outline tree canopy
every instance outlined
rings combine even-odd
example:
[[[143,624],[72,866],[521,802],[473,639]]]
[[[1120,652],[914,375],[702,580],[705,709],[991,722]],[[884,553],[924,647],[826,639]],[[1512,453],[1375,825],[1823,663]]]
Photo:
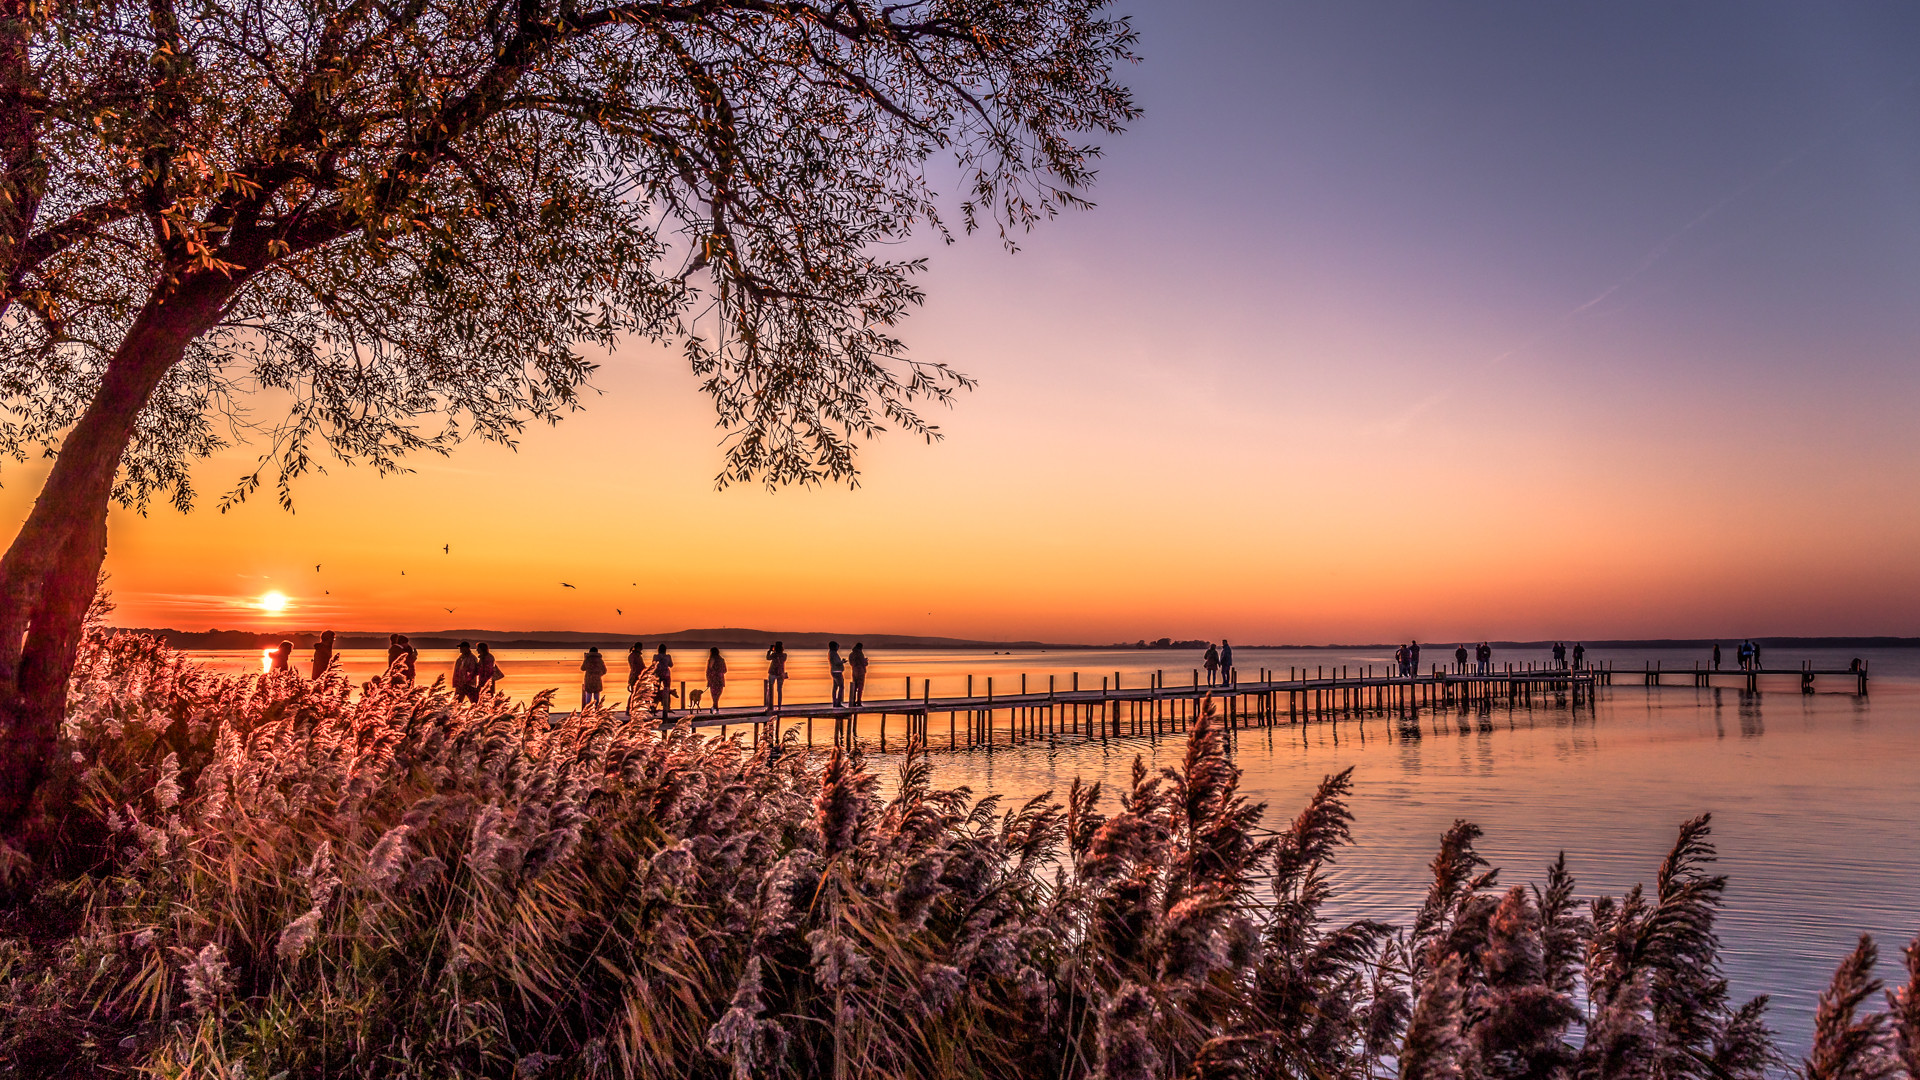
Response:
[[[158,381],[128,443],[113,495],[134,506],[162,493],[184,508],[194,499],[189,466],[251,428],[264,442],[263,468],[230,494],[242,498],[267,476],[280,490],[327,453],[393,470],[409,452],[443,450],[467,436],[510,441],[525,423],[573,408],[595,367],[588,354],[631,335],[680,343],[729,434],[721,480],[850,478],[855,441],[886,426],[932,435],[915,404],[944,399],[968,380],[947,366],[908,359],[897,327],[920,298],[916,262],[883,254],[914,228],[994,229],[1005,240],[1080,199],[1096,151],[1082,133],[1117,130],[1136,110],[1112,71],[1131,56],[1132,29],[1097,0],[942,0],[889,4],[816,0],[678,0],[601,4],[448,0],[60,0],[20,15],[30,27],[25,77],[6,106],[25,112],[30,146],[11,146],[0,336],[0,450],[17,459],[54,448],[89,403],[139,315],[157,301],[208,305],[208,323]],[[944,210],[930,167],[958,186]]]
[[[721,481],[851,478],[855,443],[887,426],[933,436],[917,409],[968,384],[958,371],[906,357],[898,324],[920,299],[916,262],[884,254],[915,229],[998,231],[1003,241],[1081,199],[1098,149],[1084,141],[1137,115],[1114,69],[1132,57],[1133,29],[1092,0],[0,0],[0,454],[56,457],[0,568],[0,833],[24,838],[71,799],[58,737],[83,621],[105,554],[108,503],[193,502],[192,465],[250,428],[265,441],[260,466],[228,494],[244,499],[270,476],[285,504],[293,481],[329,455],[395,470],[409,452],[444,451],[466,437],[511,441],[526,424],[573,408],[595,367],[587,354],[633,336],[681,344],[728,433]]]

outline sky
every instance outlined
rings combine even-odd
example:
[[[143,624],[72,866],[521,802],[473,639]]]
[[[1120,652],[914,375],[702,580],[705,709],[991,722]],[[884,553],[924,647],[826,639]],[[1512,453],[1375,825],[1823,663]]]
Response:
[[[904,328],[913,354],[976,375],[981,385],[940,416],[942,443],[887,436],[865,448],[858,488],[716,490],[722,432],[676,350],[636,341],[607,356],[586,412],[528,433],[516,452],[478,444],[394,478],[340,465],[298,484],[294,514],[263,497],[235,511],[113,513],[107,566],[121,625],[279,629],[579,629],[634,634],[719,626],[1107,643],[1165,636],[1279,644],[1399,640],[1920,633],[1920,7],[1906,3],[1188,3],[1130,4],[1144,61],[1125,73],[1147,114],[1107,146],[1091,210],[1044,225],[1011,256],[988,236],[933,251],[928,303]],[[23,519],[43,468],[0,472],[0,519]],[[204,463],[198,487],[215,494],[252,467],[249,448]],[[289,598],[278,615],[256,604],[270,590]]]

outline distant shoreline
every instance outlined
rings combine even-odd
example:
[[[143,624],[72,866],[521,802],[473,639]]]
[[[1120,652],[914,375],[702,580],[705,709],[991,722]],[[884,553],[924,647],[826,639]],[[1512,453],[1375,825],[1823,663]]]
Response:
[[[455,648],[460,641],[485,641],[497,649],[623,648],[635,641],[676,646],[764,647],[777,640],[794,649],[823,648],[834,639],[847,646],[858,640],[875,649],[973,649],[1077,651],[1203,649],[1205,641],[1094,644],[1029,641],[993,641],[911,635],[764,631],[745,628],[713,628],[654,634],[627,635],[566,631],[448,630],[405,632],[417,648]],[[176,648],[192,650],[233,650],[271,647],[284,639],[300,647],[310,646],[321,636],[317,630],[285,631],[226,630],[186,631],[170,628],[113,628],[118,631],[156,636]],[[1772,648],[1920,648],[1920,637],[1879,636],[1773,636],[1754,639]],[[1718,643],[1728,647],[1739,639],[1729,638],[1582,639],[1588,649],[1707,649]],[[386,648],[389,636],[385,631],[336,631],[336,647],[346,649]],[[1240,645],[1241,649],[1392,649],[1396,642],[1353,644]],[[1546,649],[1555,643],[1554,639],[1490,641],[1495,649]],[[1456,639],[1439,637],[1426,643],[1430,648],[1444,648]]]

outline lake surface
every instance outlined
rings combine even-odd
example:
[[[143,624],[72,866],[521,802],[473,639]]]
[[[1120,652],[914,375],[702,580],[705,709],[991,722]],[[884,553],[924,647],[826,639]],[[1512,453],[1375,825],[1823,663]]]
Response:
[[[1823,680],[1818,694],[1802,695],[1789,677],[1768,680],[1756,694],[1735,688],[1642,687],[1622,678],[1582,708],[1498,708],[1465,724],[1428,716],[1421,739],[1402,738],[1385,718],[1242,731],[1235,751],[1246,792],[1269,805],[1268,824],[1283,826],[1327,773],[1354,767],[1354,845],[1334,872],[1338,914],[1408,924],[1417,908],[1438,836],[1458,817],[1484,828],[1480,850],[1510,884],[1541,880],[1547,864],[1564,849],[1584,897],[1649,883],[1683,819],[1711,811],[1721,870],[1731,877],[1720,932],[1735,996],[1772,993],[1771,1023],[1789,1054],[1805,1053],[1819,992],[1860,933],[1872,933],[1881,946],[1883,978],[1896,978],[1898,950],[1920,932],[1920,650],[1767,650],[1766,666],[1842,668],[1857,654],[1872,665],[1871,695],[1857,698],[1849,679]],[[899,651],[874,655],[868,698],[897,697],[909,678],[917,697],[927,679],[935,696],[963,691],[969,673],[982,693],[990,675],[999,694],[1017,691],[1022,673],[1037,691],[1052,674],[1063,690],[1077,671],[1085,687],[1117,673],[1131,687],[1162,671],[1169,684],[1190,679],[1194,653],[1129,649],[1055,652]],[[935,753],[936,783],[1014,799],[1065,788],[1074,776],[1105,782],[1117,796],[1137,754],[1156,766],[1178,761],[1180,739],[1137,737]],[[560,687],[562,708],[577,702],[579,651],[503,651],[504,691],[522,698],[544,687]],[[1388,666],[1391,650],[1243,649],[1235,657],[1243,681],[1266,669]],[[757,701],[765,659],[759,650],[730,650],[730,705]],[[820,700],[827,689],[823,654],[795,654],[787,701]],[[1637,671],[1646,663],[1689,670],[1703,655],[1677,651],[1590,652],[1589,659]],[[381,667],[382,654],[350,652],[344,657],[351,675],[368,678]],[[259,670],[258,655],[228,653],[199,656],[235,670]],[[423,681],[449,670],[452,653],[426,652],[419,667]],[[1496,652],[1496,663],[1546,663],[1545,651]],[[702,653],[682,652],[677,673],[692,675],[705,664]],[[624,656],[609,655],[610,689],[623,683]],[[1426,663],[1452,660],[1450,644],[1422,653]],[[877,754],[874,765],[890,780],[894,759]]]

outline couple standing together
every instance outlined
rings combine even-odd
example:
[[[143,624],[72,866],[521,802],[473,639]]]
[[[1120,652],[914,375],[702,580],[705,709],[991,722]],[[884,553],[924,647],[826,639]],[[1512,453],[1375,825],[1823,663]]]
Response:
[[[477,702],[482,691],[493,692],[503,673],[487,642],[480,642],[477,647],[466,641],[460,641],[454,665],[451,682],[457,701]],[[405,659],[407,681],[412,682],[414,657],[418,654],[414,652]],[[399,639],[396,644],[411,648],[402,636],[394,635]],[[390,668],[394,661],[390,654]]]
[[[1229,641],[1223,640],[1218,649],[1210,642],[1202,658],[1208,685],[1238,681],[1233,676],[1233,651]]]

